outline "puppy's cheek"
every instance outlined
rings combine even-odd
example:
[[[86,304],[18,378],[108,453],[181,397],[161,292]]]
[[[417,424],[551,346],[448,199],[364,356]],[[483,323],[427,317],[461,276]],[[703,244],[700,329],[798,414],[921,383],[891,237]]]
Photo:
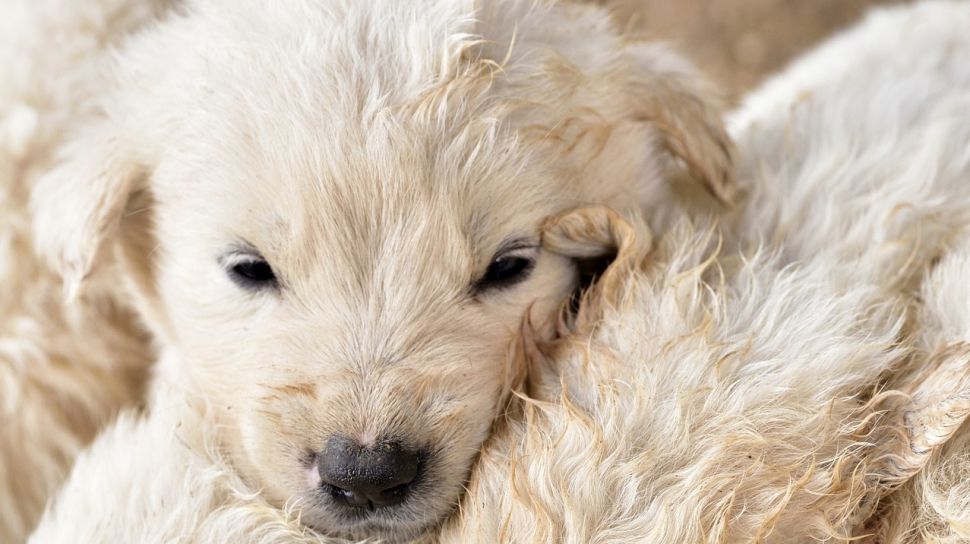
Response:
[[[264,496],[271,502],[281,505],[294,496],[310,492],[317,486],[310,486],[315,470],[306,454],[313,449],[312,441],[307,435],[306,426],[293,420],[300,411],[294,408],[268,405],[258,402],[247,402],[233,409],[236,414],[227,427],[225,435],[233,461],[247,480],[260,487]],[[280,413],[280,407],[290,412]]]
[[[443,515],[459,502],[466,486],[480,449],[487,439],[494,423],[497,410],[497,400],[501,395],[501,387],[497,384],[491,387],[486,384],[479,388],[479,395],[470,395],[463,399],[464,409],[455,411],[440,419],[431,430],[430,435],[434,437],[436,455],[429,465],[429,483],[433,484],[433,488],[426,489],[422,499],[429,506],[428,511]]]

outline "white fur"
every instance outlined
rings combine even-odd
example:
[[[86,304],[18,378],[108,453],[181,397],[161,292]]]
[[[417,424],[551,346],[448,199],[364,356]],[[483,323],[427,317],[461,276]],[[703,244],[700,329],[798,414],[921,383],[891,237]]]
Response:
[[[885,542],[965,542],[970,536],[970,491],[967,484],[967,476],[970,472],[970,432],[961,423],[962,417],[948,423],[947,437],[952,436],[928,461],[924,469],[893,494],[887,497],[881,506],[883,514],[869,529]],[[944,390],[962,386],[960,375],[967,368],[970,357],[970,296],[966,281],[970,272],[970,248],[965,235],[951,243],[952,249],[927,276],[920,294],[925,303],[920,310],[920,329],[917,342],[942,378],[931,384],[937,390]],[[966,414],[970,409],[970,395],[965,393],[945,404],[937,404],[938,408],[952,414]],[[925,373],[925,369],[917,367],[911,371],[915,374]],[[935,400],[930,396],[923,404],[932,404]],[[899,381],[907,381],[908,375]]]
[[[69,306],[63,305],[61,280],[36,257],[27,197],[38,176],[52,167],[55,151],[100,88],[100,66],[110,48],[150,20],[166,1],[159,0],[66,2],[55,0],[12,0],[4,3],[0,20],[0,286],[0,417],[0,542],[22,542],[40,516],[49,495],[56,490],[68,473],[74,457],[118,411],[139,402],[151,356],[147,336],[131,313],[107,292],[93,286],[84,297]]]
[[[662,46],[628,41],[599,7],[515,0],[327,1],[187,0],[57,11],[55,3],[23,3],[10,21],[30,37],[51,26],[70,39],[56,54],[36,40],[14,41],[3,48],[21,77],[3,85],[3,140],[30,173],[8,172],[16,205],[12,275],[46,297],[34,320],[54,330],[74,307],[89,312],[76,320],[114,341],[105,326],[119,327],[137,340],[104,353],[93,377],[83,356],[62,357],[46,388],[14,371],[0,377],[0,385],[34,401],[43,423],[26,410],[14,428],[76,439],[69,447],[44,445],[41,437],[7,441],[0,447],[11,468],[38,447],[42,459],[63,453],[44,481],[28,470],[26,481],[37,489],[28,512],[5,506],[3,523],[21,536],[77,450],[117,408],[140,401],[150,340],[173,355],[164,364],[174,390],[206,406],[206,418],[193,419],[232,472],[275,508],[298,503],[304,523],[333,534],[403,538],[432,526],[454,508],[481,445],[521,372],[506,361],[509,342],[529,309],[546,330],[577,282],[573,256],[538,250],[545,218],[582,203],[607,204],[620,209],[662,208],[683,169],[720,200],[732,199],[731,148],[705,85],[689,64]],[[368,518],[341,517],[330,496],[306,476],[333,435],[363,442],[397,442],[423,453],[422,479],[400,509],[379,509]],[[503,245],[520,239],[518,252],[537,261],[529,280],[503,290],[475,288]],[[232,261],[258,253],[272,263],[280,288],[247,291],[231,280]],[[57,418],[86,414],[81,407],[50,405],[66,389],[99,409],[83,429]],[[87,328],[66,327],[80,342],[36,346],[42,358],[69,348],[94,350]],[[56,99],[40,108],[18,102],[49,91]],[[24,143],[37,129],[57,136]],[[61,307],[57,292],[64,291],[73,307]],[[132,312],[147,324],[151,336],[142,333]],[[13,488],[0,505],[18,501]]]
[[[574,317],[561,325],[558,340],[526,327],[520,352],[532,365],[527,388],[485,446],[460,510],[433,539],[442,542],[717,542],[838,540],[868,534],[881,524],[958,539],[966,512],[959,485],[951,495],[941,483],[961,481],[964,433],[934,453],[960,427],[968,399],[967,352],[956,349],[967,334],[967,253],[960,249],[933,266],[962,236],[970,210],[970,129],[964,121],[970,87],[968,26],[970,7],[958,2],[936,2],[879,12],[856,29],[829,42],[755,93],[734,119],[734,134],[741,146],[740,178],[747,194],[738,212],[720,223],[702,218],[676,221],[650,254],[648,230],[638,220],[588,208],[546,226],[546,247],[580,253],[598,244],[617,244],[620,255]],[[106,541],[131,536],[126,525],[79,516],[87,489],[98,489],[100,520],[123,520],[122,512],[148,512],[137,529],[145,539],[172,535],[170,519],[180,520],[178,538],[202,542],[221,540],[210,530],[248,522],[265,529],[247,542],[289,541],[273,531],[291,531],[295,542],[311,540],[287,514],[266,504],[193,439],[187,451],[178,441],[164,440],[180,404],[161,402],[151,416],[136,424],[127,419],[81,460],[67,489],[47,515],[36,542],[71,541],[79,534]],[[195,459],[178,477],[144,484],[175,484],[168,492],[182,496],[165,510],[146,507],[123,486],[104,479],[111,460],[143,437],[178,460]],[[121,482],[143,478],[166,454],[113,475]],[[206,511],[214,495],[227,501]]]
[[[968,65],[970,6],[957,2],[934,2],[875,13],[862,26],[827,43],[749,97],[731,123],[741,159],[738,177],[743,194],[740,216],[730,221],[721,255],[704,264],[710,245],[690,228],[675,229],[663,241],[646,275],[621,285],[598,326],[549,356],[548,373],[536,399],[485,452],[461,513],[443,535],[452,541],[683,542],[812,541],[892,533],[880,523],[912,536],[965,537],[966,501],[960,482],[967,471],[961,454],[948,458],[949,450],[965,451],[961,425],[968,412],[970,356],[965,348],[966,291],[940,282],[966,280],[947,264],[924,280],[934,264],[964,232],[970,219],[970,129],[965,122],[970,86]],[[892,514],[899,485],[920,490],[901,513]]]

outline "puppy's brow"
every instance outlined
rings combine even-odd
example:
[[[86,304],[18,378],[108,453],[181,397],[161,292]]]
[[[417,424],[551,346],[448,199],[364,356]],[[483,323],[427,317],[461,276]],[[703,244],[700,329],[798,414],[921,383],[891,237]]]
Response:
[[[529,249],[537,249],[540,245],[537,238],[526,236],[521,236],[509,239],[508,239],[500,244],[498,249],[496,250],[495,255],[500,255],[518,250]]]
[[[231,257],[242,255],[253,256],[262,256],[262,253],[252,244],[244,240],[240,240],[233,243],[227,251],[222,254],[219,258],[220,263],[224,263],[224,261]]]

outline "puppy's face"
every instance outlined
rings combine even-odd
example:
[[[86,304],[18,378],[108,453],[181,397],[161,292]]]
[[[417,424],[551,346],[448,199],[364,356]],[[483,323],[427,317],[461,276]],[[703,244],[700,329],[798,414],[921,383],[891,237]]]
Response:
[[[163,157],[153,176],[157,295],[171,335],[196,385],[220,412],[233,462],[276,503],[297,503],[306,522],[329,532],[354,536],[406,537],[440,518],[456,504],[470,467],[517,370],[507,365],[508,342],[532,304],[535,316],[552,315],[574,285],[575,274],[568,260],[539,249],[541,220],[565,204],[562,184],[548,176],[512,136],[467,122],[443,135],[417,117],[401,115],[322,135],[286,120],[264,119],[259,132],[239,129],[192,134]],[[338,117],[323,112],[320,126],[336,126]]]

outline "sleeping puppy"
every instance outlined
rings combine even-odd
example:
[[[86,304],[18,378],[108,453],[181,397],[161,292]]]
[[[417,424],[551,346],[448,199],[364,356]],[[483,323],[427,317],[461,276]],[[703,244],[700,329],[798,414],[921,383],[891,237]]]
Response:
[[[521,369],[508,361],[509,343],[527,311],[545,325],[581,282],[579,261],[539,249],[543,219],[578,204],[595,203],[621,209],[662,207],[672,172],[685,171],[718,200],[731,199],[730,146],[702,82],[688,65],[663,47],[627,42],[600,8],[518,0],[325,1],[189,0],[151,30],[132,38],[112,65],[111,86],[65,147],[60,165],[37,183],[31,196],[37,246],[62,274],[71,297],[96,280],[123,284],[172,365],[160,370],[208,403],[221,450],[241,476],[275,506],[298,505],[303,522],[329,535],[397,540],[418,534],[456,507],[473,462]],[[108,262],[123,271],[121,278],[105,277]]]

